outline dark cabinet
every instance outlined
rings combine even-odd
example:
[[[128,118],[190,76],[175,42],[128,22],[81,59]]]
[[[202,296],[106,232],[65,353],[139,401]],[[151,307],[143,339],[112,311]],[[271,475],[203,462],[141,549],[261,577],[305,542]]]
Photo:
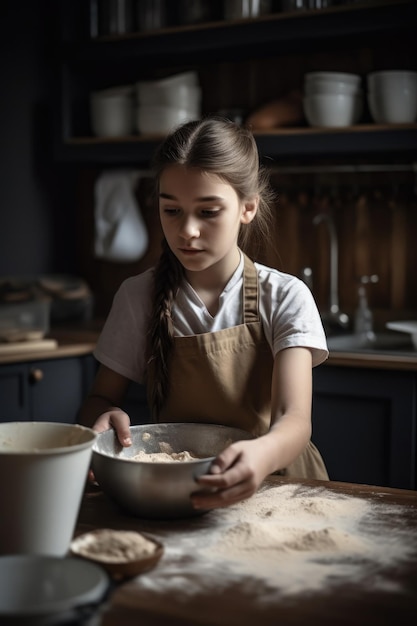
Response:
[[[0,395],[1,399],[0,414],[0,421],[45,421],[75,423],[78,410],[91,385],[95,370],[95,363],[93,357],[88,356],[61,358],[6,365],[0,366]]]
[[[413,489],[417,488],[416,472],[417,372],[346,368],[324,365],[314,370],[313,421],[313,440],[320,449],[332,480],[362,483],[392,487]]]

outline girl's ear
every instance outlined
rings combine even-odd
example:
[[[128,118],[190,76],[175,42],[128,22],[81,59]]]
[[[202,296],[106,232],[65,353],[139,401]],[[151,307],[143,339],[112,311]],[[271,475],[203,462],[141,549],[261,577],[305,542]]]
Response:
[[[241,218],[241,224],[249,224],[254,218],[257,212],[259,203],[259,198],[260,197],[256,196],[244,202]]]

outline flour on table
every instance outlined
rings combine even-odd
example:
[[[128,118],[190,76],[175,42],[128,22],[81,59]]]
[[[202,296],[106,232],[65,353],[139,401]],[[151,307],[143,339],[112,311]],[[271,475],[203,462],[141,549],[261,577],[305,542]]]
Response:
[[[364,543],[347,532],[331,526],[307,530],[303,528],[279,526],[274,525],[269,521],[250,522],[246,521],[229,528],[217,543],[211,548],[220,554],[237,555],[244,553],[254,553],[262,554],[271,551],[286,553],[293,551],[308,552],[315,551],[327,554],[346,550],[359,553],[365,549]]]
[[[249,594],[255,581],[263,585],[262,602],[275,598],[277,593],[284,596],[318,591],[366,579],[367,584],[389,591],[396,591],[384,579],[384,570],[417,555],[417,539],[401,523],[402,508],[392,504],[343,495],[322,487],[313,488],[295,484],[285,484],[273,488],[263,489],[249,499],[234,506],[213,511],[202,517],[195,533],[171,532],[162,539],[166,549],[165,567],[160,577],[157,570],[139,580],[137,585],[147,593],[169,592],[183,594],[198,594],[198,585],[193,585],[193,571],[205,569],[205,587],[225,588],[237,581],[247,580]],[[185,554],[194,555],[190,561],[178,563]],[[394,519],[396,531],[392,531]]]
[[[358,577],[367,575],[406,556],[408,549],[403,542],[400,526],[395,536],[381,525],[381,511],[385,508],[390,509],[392,514],[399,513],[399,508],[392,505],[372,504],[363,499],[346,496],[321,488],[312,489],[290,484],[267,490],[261,490],[250,499],[230,509],[227,526],[221,535],[214,537],[204,554],[211,560],[218,558],[225,561],[229,570],[242,573],[250,563],[253,576],[263,579],[292,593],[309,589],[316,589],[348,579],[352,575]]]

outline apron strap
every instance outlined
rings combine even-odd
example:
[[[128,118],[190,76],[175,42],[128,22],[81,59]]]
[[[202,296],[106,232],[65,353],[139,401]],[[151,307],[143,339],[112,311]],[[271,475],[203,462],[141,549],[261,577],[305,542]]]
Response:
[[[250,260],[248,256],[244,254],[243,290],[243,324],[259,322],[258,307],[258,278],[256,269],[254,263]]]

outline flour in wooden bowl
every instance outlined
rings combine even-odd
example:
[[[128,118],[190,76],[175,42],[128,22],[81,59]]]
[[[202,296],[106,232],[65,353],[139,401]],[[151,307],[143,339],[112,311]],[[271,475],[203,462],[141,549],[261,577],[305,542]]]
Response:
[[[87,558],[91,558],[105,562],[125,562],[143,558],[154,554],[158,546],[140,533],[133,531],[120,531],[112,529],[99,529],[76,538],[72,544],[72,551],[76,554]]]
[[[103,528],[88,532],[77,537],[71,543],[71,553],[75,556],[86,559],[103,567],[113,578],[118,580],[136,576],[155,567],[162,556],[164,551],[163,545],[156,540],[149,538],[138,532],[134,531]]]

